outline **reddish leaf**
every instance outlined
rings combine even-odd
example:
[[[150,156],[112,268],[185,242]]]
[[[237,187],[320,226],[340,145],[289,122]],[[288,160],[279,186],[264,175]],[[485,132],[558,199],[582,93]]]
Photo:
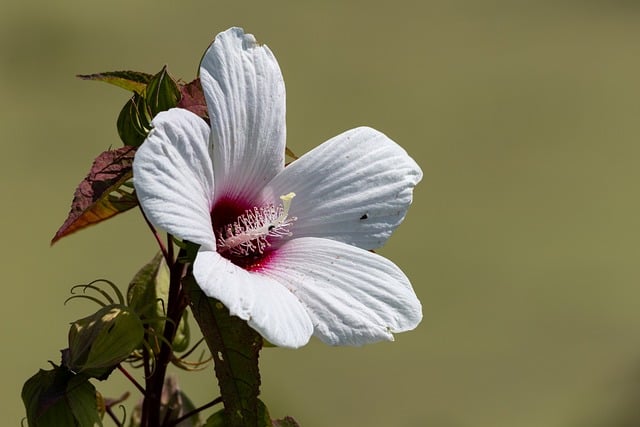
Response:
[[[184,85],[180,85],[181,98],[176,107],[187,109],[200,117],[208,121],[208,112],[202,87],[199,79],[195,79],[195,80]]]
[[[75,192],[70,212],[66,220],[57,232],[52,240],[52,244],[62,238],[76,231],[107,219],[136,206],[137,202],[130,180],[133,174],[132,169],[133,160],[136,148],[128,146],[117,149],[105,151],[96,158],[87,177],[80,183]]]

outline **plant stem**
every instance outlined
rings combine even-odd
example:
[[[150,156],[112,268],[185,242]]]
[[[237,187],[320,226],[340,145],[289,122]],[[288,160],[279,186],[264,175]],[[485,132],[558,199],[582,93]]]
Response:
[[[152,233],[168,265],[173,265],[173,260],[170,256],[159,234],[153,225],[148,219],[141,206],[138,207],[145,221]]]
[[[143,394],[143,397],[145,394],[145,390],[139,382],[129,374],[129,372],[124,369],[121,364],[118,364],[117,367],[130,382]]]
[[[167,368],[171,358],[172,351],[171,344],[173,341],[182,316],[186,307],[186,303],[182,289],[181,280],[184,275],[186,267],[182,262],[172,260],[169,264],[170,272],[170,279],[169,292],[166,311],[167,315],[167,319],[164,325],[163,335],[164,339],[161,342],[160,349],[155,356],[155,361],[154,368],[150,376],[146,380],[146,393],[143,405],[143,419],[146,424],[142,424],[143,427],[156,427],[161,425],[160,415],[162,394]]]
[[[121,427],[124,426],[124,421],[121,422],[117,417],[113,411],[113,406],[123,402],[129,397],[129,392],[125,392],[123,395],[118,398],[112,399],[105,399],[105,410],[108,415],[112,418],[117,427]],[[125,413],[126,416],[126,410]]]
[[[202,411],[207,409],[219,403],[222,403],[222,397],[220,396],[210,402],[195,409],[168,423],[166,427],[172,427]]]

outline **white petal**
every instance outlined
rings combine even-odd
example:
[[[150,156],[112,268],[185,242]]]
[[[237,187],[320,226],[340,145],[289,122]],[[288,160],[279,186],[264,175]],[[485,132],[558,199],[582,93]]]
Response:
[[[409,157],[405,150],[383,134],[371,128],[361,127],[342,133],[307,153],[284,169],[264,190],[263,197],[268,200],[277,200],[280,195],[296,192],[296,197],[292,200],[290,215],[298,218],[291,228],[294,238],[308,236],[329,238],[367,249],[373,249],[382,245],[404,218],[412,199],[413,188],[422,179],[422,171],[413,159]]]
[[[407,278],[395,264],[376,254],[332,240],[313,238],[302,238],[288,241],[280,247],[264,272],[287,286],[302,302],[309,312],[315,328],[314,334],[324,342],[335,345],[359,345],[384,340],[393,340],[392,332],[400,332],[414,329],[422,318],[421,306]]]
[[[241,28],[232,28],[218,35],[205,54],[201,63],[200,76],[211,120],[212,136],[215,151],[214,164],[216,183],[216,200],[220,197],[253,200],[266,183],[284,167],[284,155],[286,134],[285,121],[285,87],[279,66],[271,51],[265,46],[259,46],[252,34],[245,34]]]
[[[310,319],[305,309],[295,296],[286,288],[272,278],[244,270],[212,251],[200,251],[196,258],[193,271],[197,282],[205,294],[222,302],[229,310],[231,314],[247,321],[249,325],[270,342],[278,346],[295,348],[305,345],[313,333],[313,327]]]
[[[160,113],[152,122],[153,129],[136,153],[133,165],[136,194],[147,217],[151,223],[178,237],[201,245],[205,248],[215,248],[215,243],[210,216],[213,194],[213,174],[209,140],[210,129],[203,120],[191,112],[181,109],[174,109]]]

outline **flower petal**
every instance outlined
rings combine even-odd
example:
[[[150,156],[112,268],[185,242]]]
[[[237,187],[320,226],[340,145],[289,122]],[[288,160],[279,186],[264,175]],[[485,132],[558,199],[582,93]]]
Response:
[[[272,278],[247,271],[235,265],[215,252],[209,251],[200,251],[196,258],[193,271],[197,282],[205,294],[221,301],[229,310],[231,314],[247,321],[249,325],[270,342],[278,346],[296,348],[305,345],[313,333],[313,325],[305,309],[296,297],[286,288]]]
[[[400,332],[414,329],[422,319],[421,305],[414,292],[408,279],[396,265],[379,255],[348,245],[327,239],[311,238],[292,239],[283,244],[261,274],[269,275],[289,288],[307,308],[315,328],[314,334],[326,343],[334,345],[359,345],[384,340],[393,340],[392,332]]]
[[[205,248],[215,248],[215,244],[210,215],[214,184],[209,139],[210,130],[205,121],[189,111],[182,109],[172,109],[157,115],[151,123],[153,127],[147,138],[136,153],[133,165],[136,194],[147,217],[151,223],[178,237],[201,245]]]
[[[333,138],[294,161],[269,183],[263,192],[263,199],[277,201],[279,196],[291,192],[297,193],[291,204],[290,215],[298,218],[291,228],[294,238],[306,236],[323,237],[343,242],[366,249],[373,249],[382,245],[404,218],[412,199],[413,188],[422,179],[422,171],[413,159],[398,145],[385,135],[371,128],[361,127],[343,133]]]
[[[252,34],[245,34],[241,28],[232,28],[218,35],[203,57],[200,68],[200,76],[210,116],[214,149],[214,167],[216,182],[216,200],[221,197],[232,199],[253,200],[266,183],[284,167],[284,155],[286,134],[285,119],[285,87],[279,66],[272,52],[265,46],[259,46]]]

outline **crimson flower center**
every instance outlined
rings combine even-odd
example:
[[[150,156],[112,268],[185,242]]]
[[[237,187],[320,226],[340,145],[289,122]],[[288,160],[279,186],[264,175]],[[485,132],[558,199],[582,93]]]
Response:
[[[245,267],[253,264],[263,256],[274,240],[280,239],[291,235],[290,226],[297,218],[288,216],[289,208],[295,193],[290,193],[279,198],[283,201],[279,204],[271,204],[245,209],[243,214],[234,215],[227,206],[218,207],[211,213],[214,226],[220,221],[223,225],[215,229],[216,245],[218,253],[238,265]],[[215,214],[225,212],[220,218]]]

